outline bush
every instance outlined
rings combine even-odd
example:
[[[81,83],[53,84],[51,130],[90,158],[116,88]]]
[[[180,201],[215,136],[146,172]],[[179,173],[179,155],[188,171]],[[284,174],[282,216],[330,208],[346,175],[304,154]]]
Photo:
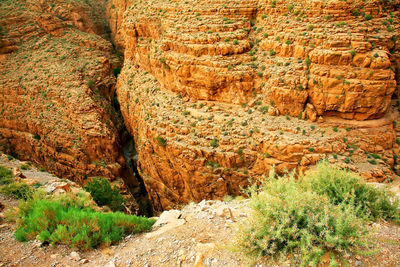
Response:
[[[220,145],[217,143],[219,143],[218,139],[214,138],[210,143],[210,146],[214,148],[216,148]]]
[[[17,226],[15,236],[18,241],[25,241],[37,238],[43,242],[48,242],[52,244],[64,244],[82,250],[84,250],[101,245],[108,245],[115,244],[125,235],[149,230],[155,221],[147,218],[124,214],[120,212],[112,213],[102,213],[86,207],[82,207],[82,203],[76,202],[71,197],[57,200],[46,199],[41,197],[35,197],[28,201],[20,203],[16,216]]]
[[[21,170],[26,170],[30,169],[30,166],[27,164],[24,164],[20,165],[20,167]]]
[[[388,192],[382,189],[378,189],[365,183],[363,179],[352,172],[340,169],[335,167],[331,167],[328,162],[322,162],[317,165],[316,171],[310,172],[305,176],[303,178],[304,182],[316,193],[327,196],[333,204],[337,205],[343,203],[347,204],[352,203],[355,207],[360,207],[358,216],[366,216],[371,219],[376,220],[381,218],[387,220],[393,220],[396,222],[400,222],[399,200],[390,196]]]
[[[87,83],[88,87],[91,89],[93,89],[95,84],[94,80],[89,80]]]
[[[0,185],[3,185],[11,183],[12,181],[13,176],[11,170],[10,170],[7,168],[0,166]]]
[[[108,206],[111,210],[116,211],[123,211],[124,198],[114,184],[113,189],[108,180],[103,178],[94,178],[88,182],[84,189],[90,193],[94,201],[100,206]]]
[[[337,255],[345,251],[358,250],[368,245],[368,234],[367,221],[371,219],[376,220],[380,218],[400,222],[399,202],[387,192],[368,185],[354,173],[332,166],[327,162],[322,162],[317,165],[316,170],[307,172],[306,175],[301,175],[296,182],[293,174],[275,180],[275,173],[271,173],[269,178],[265,178],[249,188],[247,192],[250,197],[250,206],[253,213],[239,228],[237,240],[240,249],[248,255],[258,259],[262,257],[276,257],[288,254],[299,254],[302,265],[307,265],[312,262],[317,263],[322,255],[327,252],[332,252]]]
[[[121,71],[121,68],[114,68],[113,71],[114,76],[117,77],[118,77]]]
[[[156,140],[158,144],[158,145],[162,146],[166,146],[167,141],[166,140],[166,139],[160,136],[158,136],[157,135]]]
[[[249,256],[257,258],[285,256],[289,254],[299,254],[302,265],[307,265],[312,262],[316,263],[326,251],[334,251],[338,252],[364,246],[367,234],[363,219],[356,216],[358,210],[351,205],[333,205],[327,196],[318,194],[309,190],[305,190],[303,185],[295,181],[293,176],[274,179],[273,174],[262,182],[261,187],[257,190],[254,185],[249,191],[251,199],[250,203],[253,213],[240,228],[237,242],[242,251]]]
[[[0,186],[0,193],[1,193],[8,196],[12,196],[18,199],[22,199],[25,200],[29,199],[32,195],[32,191],[30,187],[27,184],[18,182],[14,182],[2,186],[1,188]]]

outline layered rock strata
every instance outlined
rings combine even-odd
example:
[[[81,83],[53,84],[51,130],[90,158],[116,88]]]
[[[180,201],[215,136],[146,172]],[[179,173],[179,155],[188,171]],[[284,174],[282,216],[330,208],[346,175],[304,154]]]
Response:
[[[247,185],[250,177],[256,178],[266,174],[274,166],[279,173],[293,169],[303,170],[326,158],[333,162],[340,162],[346,167],[357,170],[369,181],[382,181],[395,176],[398,150],[397,125],[398,113],[392,98],[397,86],[399,49],[399,1],[255,1],[249,0],[237,2],[211,1],[128,1],[114,0],[109,4],[108,15],[114,39],[124,53],[125,63],[117,84],[117,93],[128,129],[134,137],[139,157],[139,168],[156,210],[169,209],[180,203],[207,198],[220,198],[227,194],[239,194],[242,186]]]
[[[33,161],[61,177],[83,182],[90,176],[103,176],[112,179],[120,176],[125,163],[120,151],[118,131],[122,126],[113,107],[110,100],[114,93],[115,77],[112,70],[118,65],[111,43],[102,37],[108,34],[108,23],[105,18],[105,1],[66,1],[62,0],[42,1],[15,1],[7,0],[0,3],[0,23],[1,27],[0,44],[0,149],[22,159]]]

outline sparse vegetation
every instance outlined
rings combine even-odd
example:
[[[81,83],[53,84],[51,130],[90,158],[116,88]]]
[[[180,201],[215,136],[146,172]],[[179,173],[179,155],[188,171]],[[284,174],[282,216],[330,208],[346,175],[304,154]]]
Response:
[[[276,55],[276,52],[275,51],[271,49],[270,52],[270,56],[272,56]]]
[[[370,14],[366,14],[364,17],[365,20],[371,20],[372,19],[372,15]]]
[[[89,80],[87,84],[90,89],[94,89],[94,83],[95,85],[94,80]]]
[[[8,169],[4,167],[0,166],[0,193],[12,197],[25,200],[30,198],[32,195],[32,190],[27,184],[19,182],[14,182],[12,172]]]

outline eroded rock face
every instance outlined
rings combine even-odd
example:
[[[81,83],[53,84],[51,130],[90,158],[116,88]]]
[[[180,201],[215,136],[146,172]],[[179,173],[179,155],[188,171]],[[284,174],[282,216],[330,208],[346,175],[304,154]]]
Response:
[[[22,159],[33,161],[62,177],[82,182],[89,176],[103,176],[112,179],[119,177],[124,160],[120,153],[117,120],[109,99],[113,94],[115,82],[113,71],[118,61],[115,57],[111,43],[100,36],[106,34],[108,27],[105,18],[105,1],[30,1],[26,1],[2,1],[0,11],[1,34],[0,39],[0,149]]]
[[[262,94],[264,102],[274,104],[281,113],[297,116],[304,111],[306,102],[315,106],[318,115],[331,114],[345,118],[361,120],[382,117],[389,105],[391,97],[396,88],[395,72],[389,57],[398,53],[399,21],[395,2],[364,1],[270,1],[266,2],[252,1],[225,3],[214,1],[202,1],[198,2],[184,1],[148,3],[144,1],[133,2],[114,0],[110,11],[115,39],[125,48],[125,58],[134,62],[153,75],[166,88],[194,99],[209,100],[231,103],[245,103],[253,99],[255,94]]]
[[[396,87],[396,74],[399,55],[399,22],[398,1],[251,1],[230,2],[210,1],[129,1],[115,0],[110,3],[108,12],[114,40],[124,53],[124,67],[117,83],[117,93],[128,129],[135,138],[139,159],[139,168],[155,208],[159,210],[173,208],[176,204],[221,197],[227,194],[239,194],[242,186],[248,184],[249,177],[257,178],[266,173],[274,166],[279,173],[293,169],[303,170],[327,157],[331,162],[344,162],[345,166],[359,170],[366,179],[382,181],[392,176],[398,148],[396,141],[397,125],[391,122],[398,118],[398,113],[389,106]]]

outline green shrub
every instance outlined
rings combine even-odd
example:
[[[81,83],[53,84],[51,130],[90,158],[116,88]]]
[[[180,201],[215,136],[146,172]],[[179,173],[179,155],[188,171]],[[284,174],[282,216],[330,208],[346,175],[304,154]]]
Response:
[[[157,135],[156,140],[158,144],[158,145],[162,146],[166,146],[167,141],[166,140],[166,139],[160,136],[158,136]]]
[[[29,199],[32,195],[32,191],[30,187],[27,184],[18,182],[14,182],[12,183],[6,184],[1,187],[0,188],[0,193],[1,193],[8,196],[12,196],[18,199],[22,199],[25,200]]]
[[[390,196],[386,191],[368,185],[354,173],[332,166],[327,162],[322,162],[317,165],[316,170],[307,172],[306,175],[301,175],[296,182],[293,174],[275,180],[275,173],[271,173],[269,178],[265,178],[252,186],[246,191],[250,197],[250,206],[253,213],[239,228],[237,239],[238,248],[246,254],[255,258],[286,256],[290,254],[296,254],[300,256],[301,265],[308,266],[312,261],[315,265],[323,254],[331,252],[338,256],[345,251],[358,251],[370,245],[367,224],[368,220],[382,218],[386,220],[391,220],[398,223],[400,218],[399,201]]]
[[[121,68],[114,68],[113,71],[114,76],[117,77],[118,77],[121,71]]]
[[[307,57],[305,61],[306,65],[309,66],[311,65],[311,61],[309,57]]]
[[[316,193],[327,196],[333,204],[337,205],[343,203],[347,204],[351,203],[353,205],[360,208],[359,211],[358,216],[366,216],[374,220],[381,218],[398,222],[400,218],[399,201],[391,198],[388,192],[384,190],[376,188],[365,183],[365,181],[352,172],[333,167],[326,162],[322,162],[317,165],[316,171],[307,173],[303,178],[304,182]]]
[[[94,178],[88,182],[84,189],[90,193],[94,201],[100,206],[106,206],[110,207],[114,211],[121,211],[123,208],[124,199],[123,197],[115,186],[112,188],[109,181],[103,178]]]
[[[214,147],[212,148],[216,148],[220,145],[217,143],[219,143],[218,139],[215,138],[211,141],[210,146]]]
[[[270,56],[272,56],[276,55],[276,52],[275,51],[271,49],[270,52]]]
[[[21,170],[26,170],[30,169],[30,166],[27,164],[24,164],[20,165],[20,167]]]
[[[355,249],[366,244],[367,230],[364,226],[364,220],[356,215],[358,211],[354,206],[342,204],[334,205],[328,197],[306,189],[303,184],[296,182],[293,176],[283,177],[275,179],[273,174],[263,180],[260,187],[252,186],[248,191],[251,198],[249,204],[253,213],[240,227],[237,238],[237,243],[240,249],[247,255],[257,259],[262,257],[273,258],[290,254],[299,254],[302,266],[307,266],[312,262],[316,263],[325,252],[330,251],[338,252]]]
[[[25,241],[37,238],[44,243],[46,241],[52,244],[64,244],[82,250],[84,250],[101,245],[108,245],[115,244],[125,235],[149,230],[155,221],[147,218],[124,214],[120,212],[112,213],[101,213],[89,208],[82,207],[80,203],[75,203],[75,199],[63,200],[54,200],[35,197],[28,201],[20,203],[16,216],[17,228],[15,236],[18,241]]]
[[[11,183],[12,181],[13,176],[11,170],[10,170],[7,168],[0,166],[0,185],[3,185]]]
[[[88,87],[91,89],[93,89],[95,84],[94,80],[89,80],[87,83]]]
[[[365,20],[371,20],[372,19],[372,15],[370,14],[366,14],[364,17]]]

